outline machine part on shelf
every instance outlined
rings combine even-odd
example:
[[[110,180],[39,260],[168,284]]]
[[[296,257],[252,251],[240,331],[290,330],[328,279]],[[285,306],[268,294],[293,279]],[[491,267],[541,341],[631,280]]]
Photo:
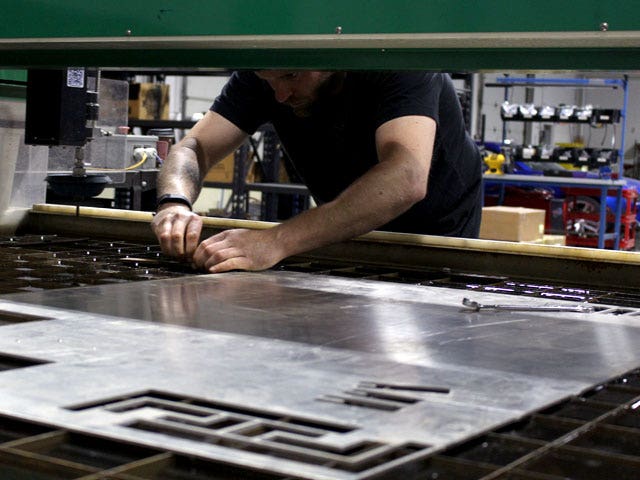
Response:
[[[496,304],[482,304],[465,297],[462,302],[463,305],[470,308],[474,311],[487,310],[510,311],[530,311],[534,312],[538,311],[543,312],[567,312],[592,313],[595,309],[591,306],[585,305],[569,306],[565,305],[539,306]]]
[[[597,237],[599,230],[599,221],[591,218],[581,218],[580,214],[593,215],[599,214],[600,208],[600,202],[595,198],[583,195],[571,197],[567,200],[566,210],[571,213],[567,220],[566,231],[571,234],[581,237]]]
[[[618,109],[594,109],[592,105],[579,106],[571,105],[560,105],[557,107],[546,105],[537,106],[531,103],[519,104],[515,104],[505,101],[501,106],[500,114],[503,120],[535,121],[577,123],[588,123],[593,125],[615,123],[620,121],[621,111]],[[489,86],[497,86],[494,84],[486,84]]]
[[[503,119],[515,119],[519,112],[519,105],[515,104],[511,104],[510,102],[506,101],[501,104],[501,115]]]
[[[538,148],[538,152],[539,160],[542,161],[547,161],[552,159],[553,158],[554,148],[552,145],[544,144]]]
[[[559,120],[569,120],[573,115],[576,107],[572,106],[564,105],[565,106],[560,106],[558,116]]]
[[[540,119],[548,121],[550,121],[556,118],[556,107],[547,105],[544,105],[540,107],[539,112]]]
[[[504,168],[506,161],[505,155],[501,154],[494,153],[490,153],[484,157],[484,162],[488,168],[484,173],[487,174],[494,174],[501,175],[505,173]]]
[[[597,237],[599,230],[599,222],[589,220],[582,218],[581,218],[570,221],[567,226],[567,232],[569,232],[580,237]]]
[[[581,122],[589,122],[593,115],[593,105],[587,105],[583,107],[577,107],[574,112],[574,117],[576,121]]]
[[[534,104],[528,103],[527,104],[519,105],[519,108],[518,106],[520,117],[523,119],[530,119],[534,118],[538,114],[538,110]]]

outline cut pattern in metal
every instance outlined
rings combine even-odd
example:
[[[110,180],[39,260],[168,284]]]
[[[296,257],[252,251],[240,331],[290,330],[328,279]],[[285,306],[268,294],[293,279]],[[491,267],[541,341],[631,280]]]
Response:
[[[451,391],[445,387],[438,387],[423,385],[416,385],[385,383],[366,381],[361,381],[356,388],[342,392],[338,394],[328,394],[318,397],[318,401],[324,401],[353,406],[386,411],[396,411],[408,406],[422,401],[422,398],[409,394],[418,392],[441,393],[447,394]]]
[[[275,421],[284,424],[296,425],[313,429],[325,433],[331,432],[340,433],[349,433],[357,428],[350,425],[288,415],[284,416],[278,413],[255,409],[181,395],[169,392],[150,390],[144,392],[68,406],[67,410],[80,411],[100,407],[112,412],[121,413],[148,407],[189,415],[196,417],[223,416],[230,419],[236,418],[240,423],[248,420]]]
[[[203,417],[204,409],[212,409],[209,401],[204,405],[197,399],[184,399],[161,392],[151,392],[75,406],[76,410],[101,407],[130,412],[135,401],[181,403],[187,410],[193,404],[195,414],[184,414],[178,411],[155,421],[138,421],[135,428],[202,441],[277,457],[281,455],[298,460],[324,460],[326,465],[347,470],[356,479],[375,478],[493,480],[521,479],[526,480],[605,479],[635,480],[640,467],[640,369],[636,369],[576,396],[457,446],[429,455],[411,455],[407,452],[420,452],[421,446],[412,445],[396,450],[375,442],[362,442],[339,451],[322,446],[318,439],[323,434],[317,425],[288,424],[285,430],[269,430],[265,425],[281,423],[269,412],[262,412],[261,426],[245,418],[246,409],[229,409]],[[139,480],[144,479],[173,478],[187,480],[215,479],[278,480],[302,478],[295,475],[282,476],[268,471],[180,455],[172,452],[55,428],[44,425],[0,416],[0,478],[62,478],[82,480],[115,479]],[[370,476],[365,468],[368,456],[381,451],[391,452],[376,458],[407,458],[399,476]],[[216,423],[214,418],[223,415],[239,417],[237,422]]]
[[[46,361],[38,359],[29,358],[16,356],[3,353],[0,353],[0,372],[10,370],[29,367],[34,366],[46,364],[51,362]]]
[[[285,415],[200,399],[163,392],[149,391],[115,399],[110,399],[66,407],[71,410],[78,411],[93,408],[103,408],[111,412],[120,413],[152,408],[171,413],[152,419],[145,418],[128,422],[126,427],[259,454],[307,464],[327,466],[338,471],[363,473],[372,468],[382,466],[388,463],[396,466],[404,460],[411,461],[414,455],[427,450],[430,446],[416,444],[392,445],[381,442],[361,440],[346,441],[339,446],[330,445],[322,440],[327,435],[341,435],[355,431],[357,427],[313,418]]]

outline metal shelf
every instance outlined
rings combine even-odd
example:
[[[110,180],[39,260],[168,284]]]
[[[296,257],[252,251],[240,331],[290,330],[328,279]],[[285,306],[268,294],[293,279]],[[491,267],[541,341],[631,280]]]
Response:
[[[500,86],[505,88],[505,99],[506,101],[508,88],[515,87],[527,87],[531,88],[546,87],[598,88],[611,88],[616,89],[621,88],[623,92],[623,107],[620,111],[621,133],[621,144],[618,150],[618,173],[621,178],[624,174],[623,166],[624,162],[626,114],[628,101],[628,80],[626,74],[623,79],[617,78],[612,79],[590,78],[539,78],[517,77],[509,77],[497,78],[495,83],[486,84],[486,86]],[[550,120],[537,120],[552,123],[564,124],[564,123],[587,124],[589,122],[568,122],[560,120],[548,119]],[[518,119],[502,119],[505,121],[518,121]],[[503,141],[505,136],[503,131]]]
[[[505,185],[535,186],[582,187],[600,190],[600,200],[598,248],[605,248],[605,240],[612,238],[606,232],[607,207],[606,202],[609,191],[613,189],[616,199],[614,230],[614,249],[618,250],[620,246],[620,232],[622,208],[622,193],[627,181],[622,180],[624,173],[624,155],[626,114],[628,102],[628,81],[626,76],[623,78],[606,79],[598,78],[594,79],[586,78],[550,78],[506,77],[496,79],[496,83],[487,84],[486,86],[500,86],[505,88],[505,101],[507,97],[508,89],[512,87],[526,87],[530,88],[545,87],[600,88],[623,89],[623,107],[620,111],[620,118],[622,134],[618,151],[618,176],[621,180],[566,177],[549,177],[526,175],[484,175],[484,184],[500,184],[500,204],[503,201]],[[568,123],[551,120],[538,120],[550,123]],[[502,119],[506,122],[512,119]],[[585,122],[574,122],[578,124]],[[505,136],[503,131],[503,141]]]
[[[567,177],[548,177],[540,176],[507,174],[505,175],[484,175],[483,180],[483,184],[497,184],[501,186],[501,196],[504,196],[504,188],[506,185],[537,186],[580,187],[600,189],[600,207],[599,218],[604,220],[599,222],[598,248],[605,248],[605,240],[610,239],[607,235],[606,230],[606,217],[607,205],[606,201],[609,191],[614,190],[616,197],[616,207],[614,227],[614,249],[618,250],[620,245],[620,236],[619,234],[621,222],[622,200],[622,190],[626,185],[626,181],[622,180],[581,178]],[[502,203],[502,197],[499,202]]]

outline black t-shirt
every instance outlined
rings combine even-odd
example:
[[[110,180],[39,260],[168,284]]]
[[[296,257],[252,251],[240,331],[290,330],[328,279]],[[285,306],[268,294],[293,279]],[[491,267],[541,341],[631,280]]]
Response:
[[[375,141],[375,130],[388,120],[409,115],[423,115],[433,118],[438,125],[426,197],[397,218],[378,229],[380,230],[452,236],[473,237],[478,236],[481,207],[481,160],[476,146],[466,133],[460,105],[451,78],[447,74],[416,72],[347,72],[340,93],[316,102],[309,117],[297,117],[290,107],[276,102],[271,86],[252,72],[235,72],[211,108],[247,133],[252,135],[263,123],[272,123],[296,170],[318,203],[331,201],[355,180],[378,162]]]

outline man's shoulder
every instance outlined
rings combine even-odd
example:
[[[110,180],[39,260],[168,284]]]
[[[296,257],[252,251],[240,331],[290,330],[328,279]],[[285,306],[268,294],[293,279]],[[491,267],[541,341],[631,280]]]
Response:
[[[264,86],[264,82],[253,71],[244,70],[240,71],[233,71],[229,79],[228,84],[234,87],[241,88],[261,88]]]

